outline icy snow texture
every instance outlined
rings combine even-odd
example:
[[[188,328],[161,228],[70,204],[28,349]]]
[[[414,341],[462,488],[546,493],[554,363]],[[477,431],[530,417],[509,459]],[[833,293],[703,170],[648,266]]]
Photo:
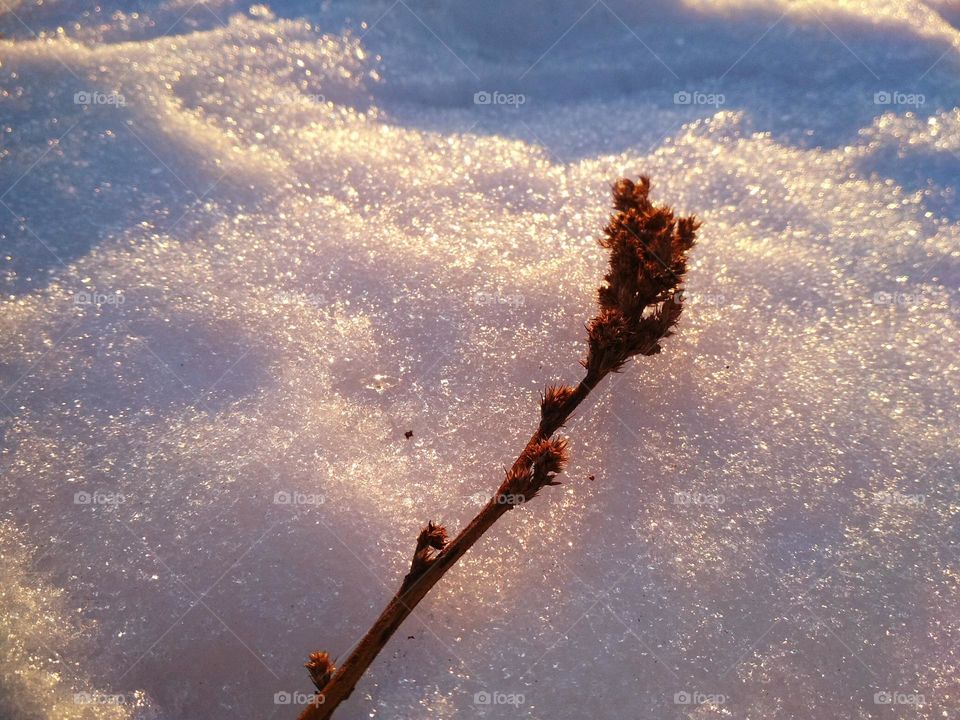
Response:
[[[605,258],[593,241],[608,214],[609,182],[621,175],[651,174],[656,198],[703,218],[681,330],[659,357],[640,360],[604,384],[568,429],[574,456],[564,484],[507,516],[406,623],[342,712],[343,717],[766,718],[958,717],[958,697],[957,446],[960,116],[955,2],[915,2],[461,3],[434,10],[422,3],[238,4],[33,2],[8,0],[0,17],[0,202],[0,429],[3,513],[0,528],[0,716],[14,718],[293,718],[273,694],[310,689],[301,661],[315,648],[344,656],[399,584],[419,525],[433,518],[456,530],[472,516],[535,424],[537,392],[546,382],[578,379],[583,329]],[[518,108],[472,104],[481,90],[526,94]],[[680,91],[724,94],[721,106],[673,104]],[[924,95],[919,107],[874,104],[875,92]],[[476,692],[523,694],[523,705],[475,705]],[[923,705],[877,703],[876,692],[923,695]],[[277,493],[295,493],[323,504],[275,503]],[[102,93],[103,104],[75,105],[80,91]]]

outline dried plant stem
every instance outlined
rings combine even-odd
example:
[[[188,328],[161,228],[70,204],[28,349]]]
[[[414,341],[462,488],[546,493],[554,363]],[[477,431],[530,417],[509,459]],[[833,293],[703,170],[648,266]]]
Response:
[[[670,208],[654,206],[649,200],[650,181],[643,177],[637,183],[622,178],[613,187],[615,214],[605,229],[599,245],[610,251],[609,269],[597,293],[598,313],[587,325],[588,353],[582,364],[587,372],[577,386],[548,386],[542,397],[540,423],[492,498],[454,540],[448,542],[445,528],[431,522],[420,531],[410,569],[396,595],[340,667],[336,669],[326,652],[314,652],[306,665],[319,692],[302,712],[299,720],[326,720],[352,692],[356,684],[405,619],[449,569],[510,509],[535,497],[544,486],[559,484],[554,480],[567,461],[567,441],[552,438],[599,382],[611,372],[619,372],[630,357],[660,353],[660,341],[670,335],[682,312],[681,282],[686,271],[686,253],[694,244],[698,223],[694,217],[676,218]]]
[[[411,582],[406,581],[348,657],[334,673],[329,681],[322,689],[323,703],[308,704],[299,717],[301,720],[325,720],[331,717],[338,705],[349,697],[357,683],[377,656],[406,618],[435,585],[502,515],[515,506],[498,501],[499,491],[481,510],[466,527],[435,556],[423,572]],[[589,394],[601,378],[593,379],[588,376],[579,383],[554,416],[543,419],[514,464],[513,470],[521,470],[532,450],[555,433]]]

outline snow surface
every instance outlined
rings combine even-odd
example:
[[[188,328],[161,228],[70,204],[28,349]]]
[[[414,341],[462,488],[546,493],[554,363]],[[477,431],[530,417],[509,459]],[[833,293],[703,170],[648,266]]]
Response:
[[[598,2],[278,2],[268,7],[233,2],[4,0],[0,12],[0,498],[0,716],[7,718],[293,718],[298,710],[274,695],[310,690],[301,662],[316,648],[344,657],[400,582],[418,529],[429,518],[459,529],[494,487],[537,420],[537,393],[547,381],[574,381],[604,256],[593,241],[609,212],[609,184],[620,175],[651,174],[656,199],[703,218],[681,330],[658,357],[639,360],[595,394],[568,429],[574,453],[564,484],[506,516],[402,627],[338,718],[960,718],[957,447],[960,123],[960,6],[951,0]],[[523,104],[474,104],[480,91],[523,95]]]

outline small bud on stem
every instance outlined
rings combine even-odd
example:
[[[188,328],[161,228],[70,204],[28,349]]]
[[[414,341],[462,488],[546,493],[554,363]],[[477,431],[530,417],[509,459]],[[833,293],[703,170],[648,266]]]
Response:
[[[328,653],[320,651],[311,653],[308,661],[305,665],[318,691],[322,692],[323,688],[328,684],[335,670],[334,665],[330,659]]]

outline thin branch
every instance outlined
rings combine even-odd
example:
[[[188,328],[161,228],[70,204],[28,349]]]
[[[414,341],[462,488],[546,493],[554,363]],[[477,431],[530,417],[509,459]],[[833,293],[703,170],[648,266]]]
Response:
[[[682,312],[682,281],[686,271],[686,253],[693,247],[699,223],[694,217],[676,218],[670,208],[654,206],[649,199],[650,181],[643,176],[637,183],[622,178],[612,187],[615,212],[599,243],[610,252],[609,269],[598,292],[599,313],[587,324],[588,352],[583,364],[586,374],[576,386],[550,385],[542,394],[540,423],[508,471],[496,493],[465,528],[449,543],[445,528],[430,521],[420,532],[409,571],[394,597],[340,667],[336,669],[326,652],[313,653],[306,665],[318,690],[313,701],[303,709],[298,720],[327,720],[352,692],[357,683],[405,619],[434,586],[503,514],[536,496],[544,487],[558,484],[554,477],[564,469],[568,456],[567,440],[552,437],[567,421],[592,390],[611,372],[619,372],[630,357],[659,354],[661,341],[670,335]]]

